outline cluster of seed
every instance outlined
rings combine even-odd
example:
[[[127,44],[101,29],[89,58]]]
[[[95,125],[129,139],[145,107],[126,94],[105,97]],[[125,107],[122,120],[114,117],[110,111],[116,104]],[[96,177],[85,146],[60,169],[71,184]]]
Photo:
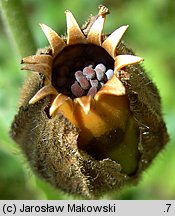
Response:
[[[105,65],[101,63],[100,63],[95,66],[91,65],[90,63],[87,67],[86,65],[82,70],[76,70],[72,72],[74,73],[70,73],[70,68],[66,66],[62,66],[57,69],[58,72],[56,76],[53,80],[55,80],[55,86],[58,90],[60,92],[73,98],[78,97],[85,96],[85,95],[94,97],[98,90],[113,76],[114,72],[112,69],[106,69]]]
[[[90,65],[86,67],[81,71],[81,70],[76,71],[74,75],[75,75],[75,81],[71,86],[71,90],[72,94],[76,97],[80,97],[85,95],[94,97],[98,90],[113,76],[114,72],[112,69],[110,69],[106,70],[106,68],[104,64],[100,63],[95,66],[95,68],[94,69],[92,65]]]

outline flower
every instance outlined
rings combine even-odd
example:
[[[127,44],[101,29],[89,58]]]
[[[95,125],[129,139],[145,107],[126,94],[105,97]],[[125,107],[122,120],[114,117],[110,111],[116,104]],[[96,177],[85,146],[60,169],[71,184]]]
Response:
[[[37,172],[53,184],[65,190],[88,197],[92,197],[114,188],[119,188],[126,183],[136,179],[141,170],[145,169],[153,158],[168,139],[164,122],[161,117],[157,119],[157,114],[161,115],[158,108],[152,108],[150,96],[154,92],[155,97],[153,103],[157,100],[158,107],[160,105],[159,96],[156,88],[144,73],[142,68],[137,64],[144,60],[134,55],[120,40],[129,26],[122,26],[108,36],[102,33],[105,20],[109,11],[105,6],[100,6],[98,15],[90,19],[85,28],[81,29],[70,11],[66,11],[67,29],[67,38],[62,38],[48,26],[41,24],[42,29],[50,43],[50,47],[43,50],[39,50],[36,55],[22,58],[22,69],[40,73],[31,78],[23,91],[24,98],[19,114],[12,127],[12,137],[21,145]],[[162,132],[162,140],[150,153],[148,147],[160,141],[158,135],[158,131]],[[26,132],[20,134],[21,120],[27,119],[24,127]],[[152,118],[159,123],[159,128],[155,128],[151,124]],[[30,149],[24,140],[30,143],[34,143]],[[28,154],[35,152],[39,159]],[[145,85],[148,81],[147,89],[151,92],[148,96]],[[27,108],[27,115],[23,114],[25,105]],[[31,138],[27,133],[32,127]],[[45,125],[45,129],[41,124],[41,118]],[[32,128],[35,123],[38,131]],[[147,107],[149,115],[145,112]],[[144,87],[140,88],[143,81]],[[59,177],[55,174],[59,172]],[[71,185],[67,184],[70,180]]]

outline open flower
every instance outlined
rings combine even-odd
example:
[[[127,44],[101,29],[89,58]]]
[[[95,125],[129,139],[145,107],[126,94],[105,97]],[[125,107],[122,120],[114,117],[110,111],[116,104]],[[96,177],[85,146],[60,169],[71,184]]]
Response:
[[[34,90],[30,89],[32,81],[24,89],[23,94],[29,94],[24,91],[30,91],[29,102],[24,105],[28,107],[28,116],[20,113],[20,116],[28,118],[29,123],[25,124],[28,130],[30,129],[29,124],[34,124],[34,117],[29,117],[33,114],[35,117],[36,127],[40,127],[40,132],[35,133],[31,132],[31,143],[36,142],[31,149],[24,144],[26,133],[22,135],[18,132],[21,123],[17,119],[12,135],[15,140],[22,145],[29,159],[39,174],[58,187],[64,190],[83,195],[87,197],[92,197],[114,188],[119,188],[127,182],[135,179],[140,171],[147,166],[151,160],[158,151],[157,147],[153,154],[144,154],[144,135],[150,136],[152,130],[147,117],[141,115],[138,120],[136,112],[145,112],[144,102],[139,105],[141,98],[139,94],[140,89],[137,87],[144,81],[148,80],[145,74],[144,80],[138,77],[144,74],[143,69],[138,65],[143,59],[133,55],[131,51],[124,46],[121,39],[128,26],[122,26],[108,36],[102,33],[106,16],[109,12],[106,7],[101,6],[97,17],[92,17],[84,29],[81,29],[70,11],[66,11],[67,29],[67,38],[60,37],[56,32],[46,25],[42,24],[40,25],[50,44],[50,48],[40,51],[35,55],[23,58],[21,63],[25,64],[22,69],[38,72],[40,77],[34,79],[38,86]],[[161,146],[167,142],[167,138],[166,129],[163,122],[160,117],[158,121],[164,136]],[[30,154],[37,150],[37,155],[39,159],[33,158]],[[148,89],[158,94],[156,89],[151,82],[151,89]],[[40,118],[44,118],[45,129],[41,126]],[[155,140],[151,138],[146,145],[149,146]],[[51,138],[47,137],[46,133],[53,137]],[[156,114],[151,112],[150,116]],[[155,99],[159,101],[159,96]],[[43,116],[43,112],[48,115]],[[70,180],[71,185],[67,184]],[[135,110],[136,106],[140,108]],[[137,73],[137,81],[135,78]],[[44,130],[47,129],[48,133]]]

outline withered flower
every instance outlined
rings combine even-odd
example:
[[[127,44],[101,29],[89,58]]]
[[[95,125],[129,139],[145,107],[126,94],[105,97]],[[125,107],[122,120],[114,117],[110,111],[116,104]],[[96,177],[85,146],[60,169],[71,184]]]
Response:
[[[12,125],[11,136],[22,147],[34,171],[56,187],[70,193],[83,196],[87,198],[95,198],[106,192],[118,189],[127,184],[136,182],[141,172],[149,165],[152,160],[168,141],[168,137],[165,124],[162,118],[160,98],[157,89],[139,64],[143,59],[133,55],[132,51],[125,46],[121,39],[128,26],[122,26],[108,36],[102,33],[106,16],[109,12],[106,7],[100,6],[98,15],[90,18],[84,27],[80,28],[70,11],[66,11],[67,29],[67,37],[63,38],[43,23],[41,27],[51,46],[38,51],[36,55],[23,58],[21,63],[25,64],[22,69],[33,71],[23,87],[19,111]]]

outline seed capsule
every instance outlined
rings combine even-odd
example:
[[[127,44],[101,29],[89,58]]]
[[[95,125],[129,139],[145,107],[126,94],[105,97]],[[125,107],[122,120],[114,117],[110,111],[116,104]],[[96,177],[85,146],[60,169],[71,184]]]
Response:
[[[137,181],[142,171],[146,169],[153,159],[168,141],[168,135],[162,115],[160,95],[156,87],[146,74],[140,63],[143,59],[133,55],[133,51],[129,49],[120,41],[128,26],[122,26],[108,36],[103,33],[103,28],[106,16],[110,11],[105,7],[101,5],[97,16],[91,16],[85,27],[81,29],[70,11],[66,11],[67,37],[62,39],[54,30],[43,24],[41,26],[51,46],[32,56],[22,58],[23,69],[35,72],[28,79],[23,88],[20,107],[11,128],[11,137],[18,143],[25,153],[33,169],[40,176],[44,178],[54,186],[66,192],[90,199],[96,199],[104,193],[120,189]],[[90,61],[94,67],[89,67]]]

